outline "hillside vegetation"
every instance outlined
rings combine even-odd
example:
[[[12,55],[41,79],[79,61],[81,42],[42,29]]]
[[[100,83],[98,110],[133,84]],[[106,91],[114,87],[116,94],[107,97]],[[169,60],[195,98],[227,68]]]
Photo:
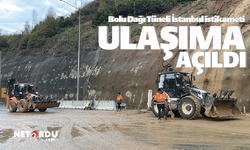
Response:
[[[72,14],[68,17],[60,16],[56,16],[52,8],[49,8],[45,19],[37,24],[31,31],[27,32],[18,33],[9,35],[4,35],[0,36],[0,49],[5,59],[8,59],[14,55],[12,54],[34,54],[32,55],[41,54],[49,54],[52,56],[70,55],[74,54],[77,50],[78,44],[78,32],[79,12],[80,10],[81,26],[81,50],[92,50],[97,48],[97,26],[102,25],[106,25],[107,21],[108,15],[118,16],[121,15],[125,16],[132,15],[136,16],[141,15],[146,15],[159,14],[171,10],[174,6],[186,4],[190,2],[186,0],[120,0],[95,0],[79,10]],[[139,34],[138,27],[135,23],[129,25],[132,25],[132,37]]]

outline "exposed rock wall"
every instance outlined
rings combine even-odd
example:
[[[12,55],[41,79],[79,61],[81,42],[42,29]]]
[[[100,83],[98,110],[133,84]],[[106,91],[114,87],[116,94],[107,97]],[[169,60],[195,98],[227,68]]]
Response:
[[[82,51],[80,62],[80,90],[79,99],[116,99],[117,92],[121,92],[124,97],[124,101],[129,105],[137,106],[140,103],[146,106],[147,100],[147,93],[148,89],[152,89],[156,92],[156,88],[157,73],[162,70],[163,58],[162,60],[163,55],[162,51],[151,51],[147,50],[141,51],[119,51],[121,50],[108,51],[102,50],[97,65],[93,71],[90,80],[87,91],[83,91],[83,85],[91,72],[91,68],[95,55],[95,51],[87,53]],[[21,55],[14,58],[3,63],[2,68],[2,85],[5,85],[8,78],[10,77],[14,78],[19,82],[28,82],[33,83],[41,94],[52,97],[53,99],[66,100],[76,99],[77,60],[77,55],[69,59],[66,57],[53,57],[49,58],[42,56]]]

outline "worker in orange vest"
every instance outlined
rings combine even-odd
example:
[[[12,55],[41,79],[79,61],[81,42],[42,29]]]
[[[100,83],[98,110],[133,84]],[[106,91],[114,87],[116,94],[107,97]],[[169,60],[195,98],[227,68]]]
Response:
[[[121,112],[121,106],[120,106],[123,98],[121,94],[119,92],[117,98],[117,103],[118,107],[117,111],[119,111],[119,108]]]
[[[164,118],[167,119],[167,118],[165,110],[165,100],[170,97],[164,92],[163,91],[163,90],[159,88],[157,91],[156,95],[155,93],[154,101],[157,105],[158,111],[158,119],[161,120],[161,111],[162,111]]]

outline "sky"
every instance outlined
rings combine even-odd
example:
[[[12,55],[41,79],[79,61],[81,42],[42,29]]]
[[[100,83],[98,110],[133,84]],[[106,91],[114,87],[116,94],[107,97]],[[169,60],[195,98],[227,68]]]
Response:
[[[19,33],[24,30],[24,25],[27,20],[31,27],[32,25],[32,14],[33,10],[35,10],[37,14],[37,24],[40,21],[44,20],[45,17],[48,9],[51,6],[54,10],[57,16],[68,16],[73,12],[75,12],[75,8],[59,0],[0,0],[0,26],[1,34],[10,34]],[[74,6],[83,6],[92,1],[94,0],[77,0],[79,1],[71,0],[63,0],[73,5]]]

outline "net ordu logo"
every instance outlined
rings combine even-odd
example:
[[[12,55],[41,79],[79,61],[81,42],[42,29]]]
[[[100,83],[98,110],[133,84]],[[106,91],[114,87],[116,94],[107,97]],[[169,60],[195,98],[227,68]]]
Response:
[[[39,137],[37,138],[51,138],[51,139],[59,137],[58,136],[58,131],[38,131],[40,132],[34,131],[14,131],[14,137],[23,138],[27,138],[31,137],[35,138]]]

